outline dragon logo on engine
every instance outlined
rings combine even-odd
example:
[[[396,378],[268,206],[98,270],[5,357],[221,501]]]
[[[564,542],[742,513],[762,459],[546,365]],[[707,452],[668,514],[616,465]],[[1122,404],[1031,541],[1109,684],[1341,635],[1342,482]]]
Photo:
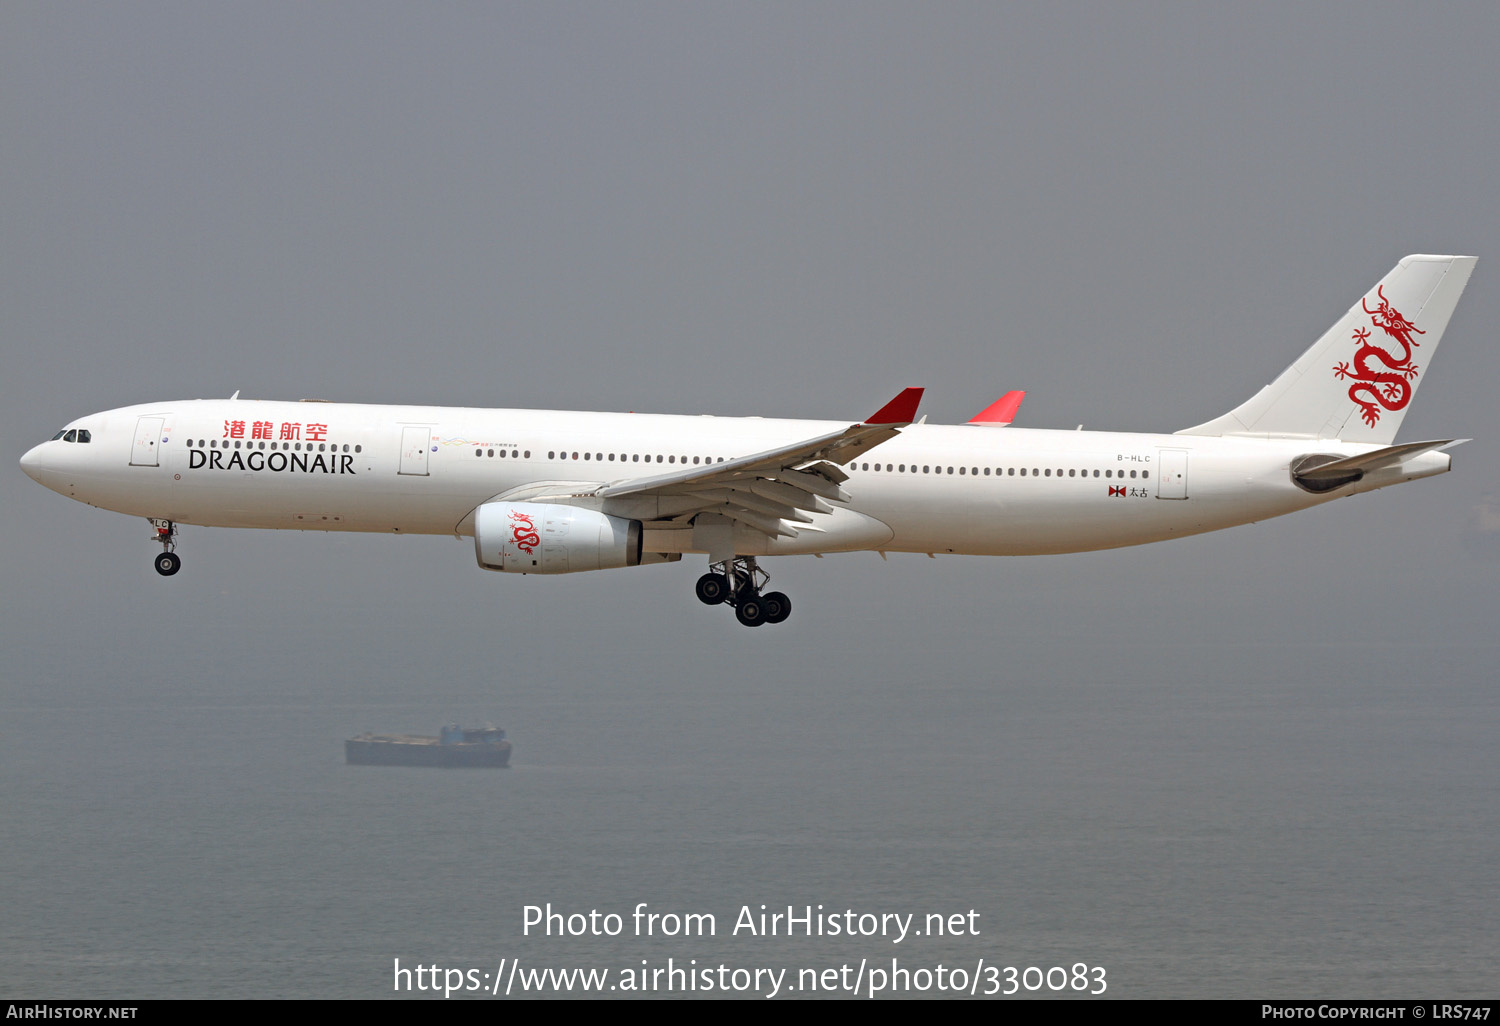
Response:
[[[513,527],[513,541],[517,548],[528,554],[533,554],[536,547],[540,545],[540,538],[530,515],[512,511],[508,515],[515,523]]]
[[[1377,291],[1379,301],[1376,310],[1370,310],[1365,300],[1360,302],[1373,327],[1378,327],[1402,349],[1397,355],[1383,346],[1370,342],[1371,330],[1363,328],[1355,328],[1351,340],[1359,345],[1351,361],[1337,363],[1333,369],[1339,379],[1355,379],[1347,394],[1361,409],[1361,416],[1367,426],[1373,427],[1380,419],[1381,408],[1390,411],[1402,410],[1409,403],[1413,389],[1410,382],[1418,376],[1418,366],[1412,361],[1413,349],[1420,345],[1411,334],[1426,334],[1408,320],[1385,299],[1382,285]],[[1380,361],[1384,368],[1371,367],[1368,360]]]

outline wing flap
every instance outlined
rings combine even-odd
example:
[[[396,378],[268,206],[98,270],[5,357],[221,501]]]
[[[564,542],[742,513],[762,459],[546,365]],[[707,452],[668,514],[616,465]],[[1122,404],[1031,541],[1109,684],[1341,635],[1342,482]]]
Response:
[[[923,390],[909,387],[867,420],[842,429],[718,463],[647,477],[601,484],[589,490],[588,495],[606,504],[639,506],[639,500],[659,500],[659,507],[670,507],[678,520],[703,511],[725,516],[771,537],[795,537],[798,531],[786,522],[813,525],[811,514],[832,514],[835,502],[848,502],[851,496],[840,486],[850,478],[840,466],[899,434],[915,414]]]
[[[747,490],[724,488],[700,489],[691,493],[712,504],[738,505],[748,510],[785,520],[812,523],[812,518],[798,508],[760,497]]]

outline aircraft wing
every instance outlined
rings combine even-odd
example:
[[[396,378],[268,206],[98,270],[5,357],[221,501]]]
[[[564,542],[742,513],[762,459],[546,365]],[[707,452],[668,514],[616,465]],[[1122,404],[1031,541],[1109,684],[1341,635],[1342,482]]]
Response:
[[[703,511],[720,514],[772,537],[797,535],[796,529],[785,522],[812,523],[811,513],[832,513],[831,501],[848,502],[849,496],[840,486],[849,476],[839,467],[896,435],[912,422],[923,390],[909,387],[866,421],[850,425],[844,429],[731,460],[645,478],[603,484],[588,494],[616,506],[640,506],[640,519],[670,519],[682,521]]]

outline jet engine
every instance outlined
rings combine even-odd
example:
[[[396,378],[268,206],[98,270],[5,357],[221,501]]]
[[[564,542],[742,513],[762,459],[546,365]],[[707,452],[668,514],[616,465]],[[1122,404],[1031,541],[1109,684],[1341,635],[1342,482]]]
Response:
[[[642,527],[640,521],[620,519],[592,510],[562,504],[494,501],[480,505],[475,512],[475,543],[477,560],[482,568],[511,573],[557,574],[638,565],[642,562]]]

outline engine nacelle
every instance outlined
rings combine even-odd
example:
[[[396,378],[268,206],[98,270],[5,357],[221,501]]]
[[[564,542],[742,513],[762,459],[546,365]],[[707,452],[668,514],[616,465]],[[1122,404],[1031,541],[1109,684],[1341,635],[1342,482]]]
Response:
[[[592,510],[562,504],[495,501],[480,505],[474,514],[476,555],[481,567],[506,573],[557,574],[638,565],[642,562],[642,527],[640,521],[620,519]]]

